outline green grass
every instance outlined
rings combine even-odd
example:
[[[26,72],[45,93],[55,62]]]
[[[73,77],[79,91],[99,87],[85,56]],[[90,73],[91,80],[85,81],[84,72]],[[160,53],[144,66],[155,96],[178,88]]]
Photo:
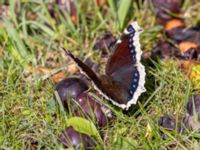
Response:
[[[95,42],[96,38],[100,36],[104,30],[108,30],[118,37],[129,20],[137,20],[140,25],[144,30],[141,36],[141,43],[143,51],[150,51],[153,45],[160,39],[166,38],[162,33],[162,27],[156,23],[156,20],[152,5],[144,5],[142,9],[138,9],[135,2],[125,4],[117,5],[112,0],[108,0],[109,4],[99,8],[91,1],[82,0],[77,2],[78,24],[74,25],[67,14],[64,19],[56,6],[54,7],[59,19],[57,23],[51,18],[47,8],[47,2],[30,0],[19,1],[18,8],[21,11],[16,15],[14,12],[14,0],[10,0],[9,16],[2,18],[0,26],[0,48],[3,51],[0,57],[0,149],[25,149],[25,145],[30,145],[30,141],[37,141],[40,146],[44,146],[48,149],[57,149],[61,148],[56,139],[59,134],[67,125],[66,121],[70,115],[64,113],[60,107],[53,110],[49,110],[54,107],[49,104],[52,99],[54,85],[51,80],[31,70],[29,66],[36,67],[42,66],[57,69],[66,68],[68,65],[67,61],[61,54],[59,47],[63,46],[70,49],[76,55],[83,59],[87,57],[91,57],[98,62],[103,62],[100,58],[100,52],[94,52],[92,48]],[[98,142],[97,149],[171,149],[199,149],[200,145],[199,136],[189,131],[184,134],[180,134],[162,129],[157,125],[158,120],[161,116],[166,114],[175,116],[177,118],[184,115],[186,104],[190,96],[194,93],[193,86],[184,74],[177,67],[177,62],[173,60],[167,63],[163,62],[156,63],[154,68],[146,66],[146,71],[148,77],[146,83],[147,92],[141,97],[138,105],[138,109],[125,114],[119,109],[110,105],[114,111],[117,118],[104,128],[100,128],[96,126],[100,135],[104,135],[101,140],[105,143]],[[200,5],[199,3],[194,6],[187,0],[184,5],[184,11],[189,11],[192,15],[186,19],[190,25],[196,22],[195,14],[199,14],[200,10],[195,8]],[[34,12],[37,16],[36,20],[31,20],[27,18],[27,13]],[[162,139],[159,134],[160,129],[169,136],[167,140]],[[150,135],[146,137],[147,125],[152,129]],[[108,104],[105,99],[103,103]]]

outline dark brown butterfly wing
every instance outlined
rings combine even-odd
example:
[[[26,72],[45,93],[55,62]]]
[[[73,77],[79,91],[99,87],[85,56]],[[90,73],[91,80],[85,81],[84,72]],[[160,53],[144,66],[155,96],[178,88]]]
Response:
[[[121,86],[128,91],[127,97],[123,98],[127,100],[127,104],[126,108],[128,108],[131,104],[135,104],[140,94],[145,91],[144,85],[145,81],[145,72],[144,67],[141,63],[140,61],[142,52],[140,48],[139,37],[140,29],[136,22],[134,22],[130,25],[129,25],[122,36],[121,40],[118,41],[115,49],[113,53],[109,59],[106,66],[106,74],[111,77],[113,81],[117,81],[121,83]]]
[[[129,41],[129,36],[124,34],[121,39],[122,40],[118,40],[117,44],[116,44],[114,52],[108,60],[106,67],[106,74],[110,75],[114,72],[120,68],[118,67],[123,67],[129,65],[130,67],[131,63],[131,60],[129,47],[128,43],[129,45],[128,39]]]
[[[80,71],[81,71],[81,73],[85,74],[88,78],[93,80],[97,83],[95,84],[101,85],[101,82],[97,75],[94,73],[92,69],[85,64],[79,59],[75,57],[74,56],[74,55],[67,50],[63,48],[62,49],[65,53],[65,54],[71,58],[77,65],[78,66]]]
[[[66,54],[71,57],[77,65],[83,74],[84,73],[91,80],[93,84],[95,89],[99,91],[103,96],[109,100],[114,104],[124,109],[128,109],[132,104],[136,104],[137,100],[141,93],[145,91],[144,85],[145,79],[145,75],[144,66],[140,62],[141,56],[141,52],[139,40],[139,35],[140,29],[136,22],[134,22],[128,26],[123,35],[121,39],[116,46],[116,48],[113,54],[108,61],[106,68],[106,75],[99,77],[86,65],[82,61],[75,57],[69,52],[65,50]]]
[[[121,102],[121,100],[118,100],[118,96],[115,94],[112,93],[117,93],[119,92],[115,92],[116,90],[119,91],[122,89],[118,88],[120,86],[116,82],[113,84],[108,76],[103,76],[105,77],[100,79],[94,72],[94,71],[83,62],[79,59],[77,58],[67,50],[63,48],[62,48],[65,52],[65,54],[71,58],[77,65],[78,66],[80,71],[87,77],[90,79],[93,84],[94,88],[102,94],[106,99],[111,100],[116,99],[120,104]],[[121,92],[119,93],[124,93],[125,92]]]
[[[111,101],[116,105],[120,107],[122,107],[119,105],[123,104],[123,106],[126,102],[126,99],[123,98],[127,95],[128,91],[121,86],[120,82],[116,81],[112,81],[112,79],[108,76],[104,75],[100,76],[100,78],[94,73],[92,69],[85,64],[81,60],[77,58],[72,54],[68,51],[63,48],[63,51],[64,50],[66,55],[70,57],[77,65],[82,73],[86,75],[91,81],[92,82],[95,89],[100,92],[100,94],[104,96],[107,99]]]

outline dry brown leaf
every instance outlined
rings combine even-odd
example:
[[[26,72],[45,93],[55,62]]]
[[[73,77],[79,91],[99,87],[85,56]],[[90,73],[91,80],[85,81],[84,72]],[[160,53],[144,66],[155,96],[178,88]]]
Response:
[[[183,41],[185,42],[181,42],[178,47],[179,47],[180,51],[183,53],[192,48],[197,48],[198,46],[198,45],[192,42],[188,41]]]
[[[63,71],[62,71],[60,72],[59,72],[55,74],[52,76],[51,75],[51,80],[55,83],[57,83],[64,79],[65,77],[66,79],[67,73]]]
[[[76,15],[72,15],[74,16],[71,16],[71,19],[74,24],[76,24],[78,19],[77,20],[77,16]]]
[[[34,69],[36,74],[50,74],[52,70],[52,69],[44,67],[38,67]]]
[[[78,71],[76,64],[72,63],[74,64],[70,64],[68,67],[67,72],[69,72],[69,73],[73,74]]]
[[[178,27],[185,26],[185,22],[183,20],[177,19],[173,19],[169,21],[168,21],[165,26],[165,30],[168,31],[174,28]]]
[[[34,73],[32,74],[41,75],[48,75],[50,78],[51,80],[52,78],[53,82],[57,82],[56,83],[60,81],[61,80],[66,77],[67,73],[68,72],[62,71],[57,71],[54,69],[49,68],[45,67],[40,67],[42,66],[38,67],[35,67],[35,68],[31,66],[28,67],[30,68],[28,68],[30,72]]]
[[[182,61],[181,62],[181,67],[185,73],[188,73],[190,69],[194,66],[200,65],[200,63],[196,61],[190,60],[184,60]]]
[[[77,12],[75,4],[76,3],[72,0],[69,1],[70,11],[70,16],[73,23],[76,24],[78,20],[77,16]]]

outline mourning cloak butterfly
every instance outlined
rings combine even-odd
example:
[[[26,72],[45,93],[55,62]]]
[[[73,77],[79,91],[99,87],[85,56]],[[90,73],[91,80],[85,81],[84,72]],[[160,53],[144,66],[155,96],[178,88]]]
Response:
[[[139,37],[140,31],[141,33],[141,29],[136,22],[131,23],[125,30],[120,40],[118,40],[113,53],[108,60],[106,67],[105,75],[98,75],[92,71],[92,69],[85,64],[79,59],[75,57],[67,50],[63,49],[65,51],[66,55],[70,57],[77,65],[82,73],[86,75],[92,82],[96,90],[100,92],[105,98],[109,100],[114,104],[124,109],[128,110],[131,105],[136,103],[138,98],[142,93],[146,91],[144,86],[145,82],[145,69],[141,62],[141,56],[142,52],[140,48]]]

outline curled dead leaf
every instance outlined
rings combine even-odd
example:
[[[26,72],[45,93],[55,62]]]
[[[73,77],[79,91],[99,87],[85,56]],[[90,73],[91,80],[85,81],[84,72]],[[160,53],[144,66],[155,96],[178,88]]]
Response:
[[[179,55],[180,52],[179,49],[170,43],[166,41],[159,41],[152,49],[151,53],[151,57],[153,60],[157,60],[157,58],[165,59],[169,59],[174,58]]]
[[[94,50],[101,50],[103,55],[105,55],[109,53],[111,51],[113,51],[117,40],[115,36],[109,32],[105,33],[101,38],[97,38],[95,45],[93,47]]]
[[[191,48],[186,51],[187,52],[182,52],[180,56],[181,56],[182,59],[187,60],[192,60],[200,62],[200,47],[195,47],[197,48]]]
[[[43,76],[43,80],[44,79],[50,78],[54,83],[56,83],[60,81],[65,78],[66,78],[68,71],[64,71],[50,68],[44,67],[35,67],[29,66],[29,71],[34,74],[38,76]]]
[[[185,27],[185,22],[183,20],[179,19],[173,19],[169,21],[165,24],[165,30],[168,31],[175,28],[180,27]]]
[[[188,41],[183,41],[185,42],[181,42],[178,47],[179,47],[180,51],[183,53],[192,48],[197,48],[198,46],[198,45],[192,42]]]
[[[196,25],[191,27],[181,26],[176,27],[169,29],[171,30],[166,30],[166,33],[168,37],[178,43],[185,41],[190,41],[197,44],[198,45],[200,45],[200,25],[198,24]]]
[[[171,14],[175,14],[176,16],[181,13],[182,0],[152,0],[152,2],[154,6],[156,14],[156,15],[159,20],[163,25],[168,21],[174,18],[175,18],[175,16]]]
[[[51,80],[55,83],[57,83],[64,79],[65,77],[66,79],[67,73],[63,71],[62,71],[60,72],[59,72],[55,74],[52,76],[51,75]]]
[[[52,69],[44,67],[36,67],[35,69],[35,73],[38,74],[47,74],[51,73]]]

